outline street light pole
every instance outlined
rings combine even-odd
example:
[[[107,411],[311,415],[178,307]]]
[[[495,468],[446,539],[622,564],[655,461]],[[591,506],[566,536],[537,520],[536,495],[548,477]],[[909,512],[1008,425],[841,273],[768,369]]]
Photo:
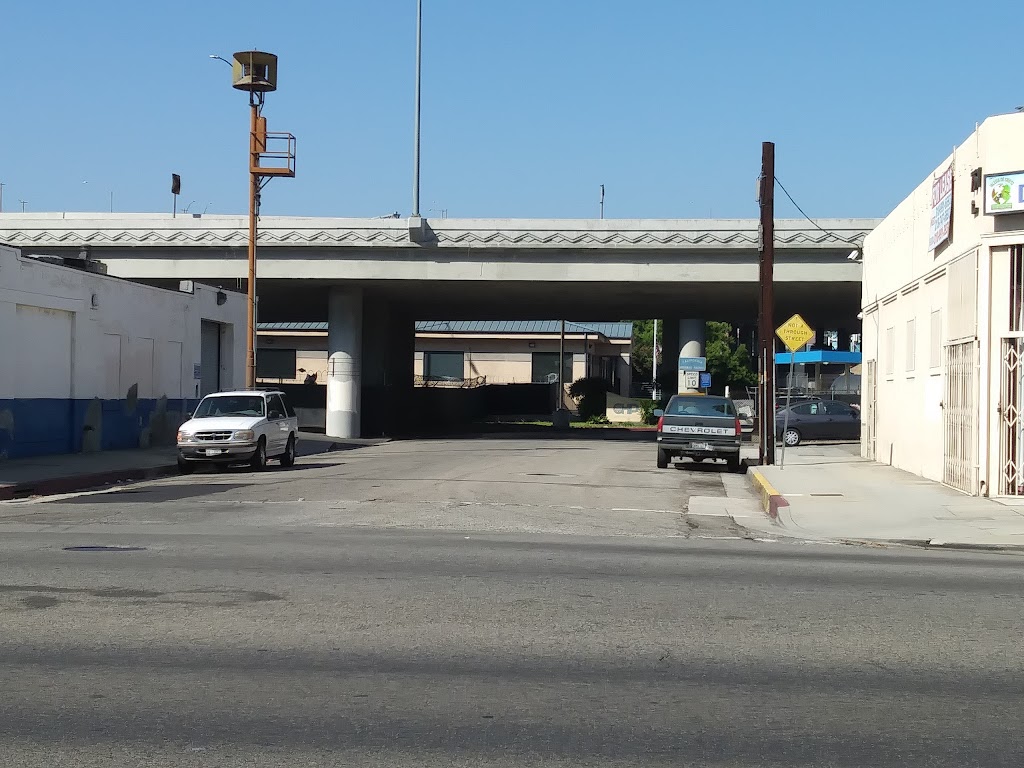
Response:
[[[417,218],[420,214],[420,166],[421,80],[422,68],[421,64],[422,42],[422,0],[417,0],[416,47],[415,86],[414,141],[414,172],[413,195],[412,216]]]
[[[652,399],[658,400],[658,353],[659,349],[658,344],[658,319],[654,319],[653,324],[652,359],[652,381],[653,387],[652,392],[653,396]]]
[[[256,363],[255,359],[256,337],[255,304],[256,300],[256,253],[257,231],[257,214],[260,178],[256,170],[259,165],[259,155],[257,143],[257,133],[259,113],[259,100],[255,93],[250,93],[250,153],[249,166],[250,172],[249,199],[248,245],[247,302],[246,374],[246,387],[255,389],[256,381]]]

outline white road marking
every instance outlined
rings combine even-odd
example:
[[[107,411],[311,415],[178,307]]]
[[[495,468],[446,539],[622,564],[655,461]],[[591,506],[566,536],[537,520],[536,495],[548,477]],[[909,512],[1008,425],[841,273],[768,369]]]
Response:
[[[673,514],[683,514],[682,512],[675,510],[653,509],[625,508],[612,508],[611,512],[629,512],[650,513]]]

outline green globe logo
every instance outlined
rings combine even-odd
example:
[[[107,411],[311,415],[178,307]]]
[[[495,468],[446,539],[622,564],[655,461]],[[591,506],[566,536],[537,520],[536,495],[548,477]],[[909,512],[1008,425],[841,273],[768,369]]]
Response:
[[[994,184],[990,192],[993,204],[1001,207],[1009,204],[1011,195],[1011,183],[1003,181]]]

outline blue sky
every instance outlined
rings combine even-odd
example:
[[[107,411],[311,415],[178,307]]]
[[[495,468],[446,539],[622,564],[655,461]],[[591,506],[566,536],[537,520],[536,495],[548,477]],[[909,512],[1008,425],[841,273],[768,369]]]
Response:
[[[902,0],[692,2],[688,0],[424,0],[422,206],[424,215],[596,217],[600,184],[606,185],[606,217],[755,217],[754,189],[763,139],[777,143],[777,175],[811,217],[885,215],[986,117],[1024,104],[1012,31],[1024,27],[1024,4]],[[266,215],[371,216],[411,211],[415,0],[128,2],[56,0],[5,4],[0,62],[5,78],[0,160],[4,210],[78,210],[107,210],[111,190],[116,211],[169,211],[169,176],[176,171],[184,178],[180,205],[216,213],[245,212],[248,116],[245,95],[231,90],[228,66],[207,57],[255,47],[280,56],[280,90],[267,98],[268,128],[298,135],[298,175],[272,181],[263,195]],[[778,200],[778,216],[798,215],[785,199]]]

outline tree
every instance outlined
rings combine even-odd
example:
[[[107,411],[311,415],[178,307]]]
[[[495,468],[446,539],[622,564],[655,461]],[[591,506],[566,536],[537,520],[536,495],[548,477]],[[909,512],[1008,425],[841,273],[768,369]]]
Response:
[[[727,385],[732,389],[756,385],[757,375],[747,346],[737,342],[734,328],[730,323],[710,321],[706,323],[705,340],[705,355],[707,359],[707,370],[712,374],[713,390],[720,394]],[[634,320],[633,328],[632,364],[635,382],[646,383],[652,381],[653,340],[653,320]],[[675,351],[667,352],[662,348],[664,323],[659,322],[658,332],[659,356],[659,381],[663,391],[670,389],[669,382],[675,380]]]
[[[633,381],[645,383],[652,381],[653,371],[654,345],[653,320],[633,320],[633,334],[631,360],[634,373]],[[659,352],[661,344],[663,324],[659,322],[658,335]],[[659,366],[663,363],[659,354]]]
[[[757,375],[753,366],[750,354],[745,345],[737,342],[732,325],[728,323],[711,321],[706,323],[705,354],[707,361],[707,369],[712,374],[713,391],[721,393],[727,385],[732,389],[756,385]]]

